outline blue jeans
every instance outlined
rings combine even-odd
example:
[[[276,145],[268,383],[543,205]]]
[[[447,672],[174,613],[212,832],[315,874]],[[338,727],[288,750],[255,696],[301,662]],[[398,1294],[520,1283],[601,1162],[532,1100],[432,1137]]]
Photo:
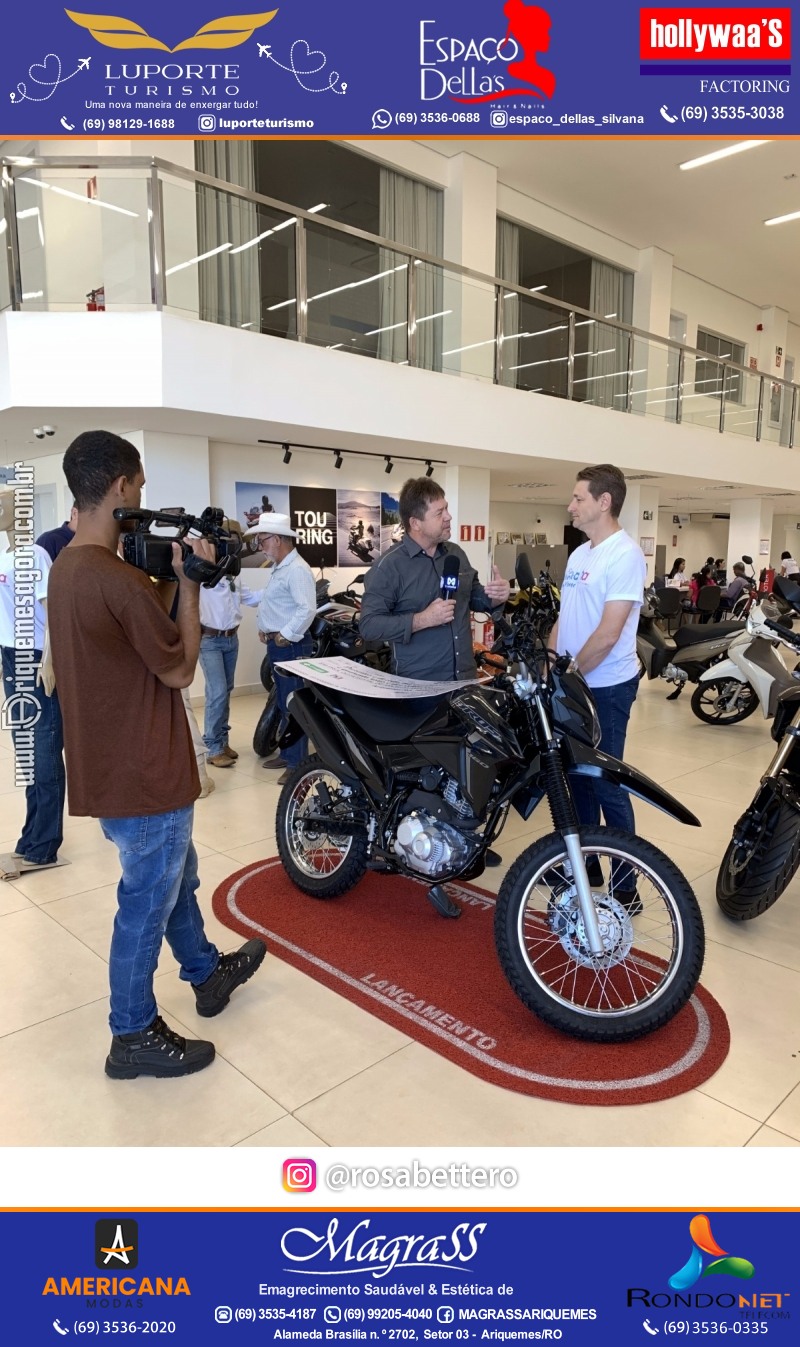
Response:
[[[204,740],[209,757],[220,754],[227,743],[230,727],[228,720],[230,694],[234,685],[234,677],[239,648],[238,635],[227,637],[217,637],[202,635],[200,644],[199,661],[205,678],[205,699]]]
[[[310,637],[306,636],[299,642],[281,646],[270,640],[267,646],[270,662],[273,666],[278,662],[296,659],[309,656],[312,651],[312,643]],[[277,669],[275,675],[276,694],[282,722],[287,720],[287,703],[290,693],[303,687],[303,681],[299,678],[283,674]],[[308,754],[308,737],[304,735],[281,754],[281,758],[290,768],[298,765]]]
[[[63,839],[63,817],[65,790],[62,719],[57,695],[47,696],[41,686],[31,686],[31,679],[22,673],[32,666],[21,661],[19,683],[16,676],[16,651],[10,647],[2,647],[3,688],[6,699],[13,698],[17,691],[25,701],[9,704],[7,712],[16,754],[18,772],[23,776],[23,760],[30,762],[30,770],[24,771],[26,783],[26,819],[16,847],[16,852],[30,862],[48,863],[55,861]],[[41,652],[33,651],[34,662],[40,663]],[[30,727],[30,720],[39,708],[38,720]]]
[[[196,894],[199,885],[196,853],[192,843],[193,805],[177,810],[149,816],[99,819],[103,834],[118,847],[123,872],[117,893],[118,907],[114,923],[109,964],[111,1006],[109,1022],[113,1035],[133,1034],[149,1027],[158,1012],[152,982],[164,936],[180,966],[180,979],[197,984],[204,982],[215,970],[220,957],[217,948],[207,940]]]
[[[631,835],[635,834],[634,814],[628,793],[614,784],[573,777],[571,782],[580,824],[587,826],[598,826],[601,808],[606,825],[620,829]],[[630,712],[638,690],[638,676],[614,687],[592,688],[601,728],[600,750],[622,760]]]

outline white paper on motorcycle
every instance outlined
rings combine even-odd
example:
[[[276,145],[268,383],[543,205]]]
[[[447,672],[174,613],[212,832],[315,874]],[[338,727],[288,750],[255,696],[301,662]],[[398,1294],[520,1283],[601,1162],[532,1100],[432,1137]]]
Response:
[[[344,693],[374,698],[404,700],[410,698],[427,698],[451,693],[469,686],[477,680],[435,682],[401,677],[354,662],[340,656],[319,659],[307,658],[276,663],[276,667],[310,682],[315,682]]]

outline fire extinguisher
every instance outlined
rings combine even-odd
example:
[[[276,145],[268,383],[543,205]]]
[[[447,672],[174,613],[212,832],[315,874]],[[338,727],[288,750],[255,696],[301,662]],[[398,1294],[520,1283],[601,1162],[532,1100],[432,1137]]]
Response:
[[[104,286],[91,290],[86,296],[87,302],[87,311],[92,312],[101,311],[105,311],[105,295]]]

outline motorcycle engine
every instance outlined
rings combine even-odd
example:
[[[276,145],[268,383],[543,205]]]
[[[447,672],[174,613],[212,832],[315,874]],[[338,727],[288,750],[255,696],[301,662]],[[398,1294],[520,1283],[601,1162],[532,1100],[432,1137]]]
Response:
[[[402,818],[397,828],[393,850],[411,868],[423,874],[433,877],[462,866],[478,847],[471,843],[454,827],[421,810],[414,810]]]

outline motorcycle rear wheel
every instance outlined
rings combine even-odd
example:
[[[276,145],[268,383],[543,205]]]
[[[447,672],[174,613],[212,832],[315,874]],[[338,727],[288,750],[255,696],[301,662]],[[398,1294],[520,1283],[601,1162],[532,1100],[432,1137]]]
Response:
[[[580,828],[581,847],[586,857],[597,857],[603,871],[603,886],[592,887],[605,951],[597,957],[588,950],[564,838],[552,832],[522,853],[501,885],[495,913],[495,940],[501,966],[514,992],[529,1009],[555,1029],[584,1040],[606,1043],[630,1041],[648,1034],[668,1023],[688,1001],[701,974],[704,952],[704,930],[699,905],[688,882],[671,860],[649,842],[608,827]],[[636,890],[642,911],[632,915],[620,899],[610,866],[615,859],[626,891]]]
[[[718,905],[726,916],[737,921],[751,920],[767,911],[780,897],[794,876],[800,864],[800,814],[783,799],[774,797],[764,805],[760,829],[758,821],[753,821],[753,840],[748,844],[738,844],[732,839],[724,855],[717,879],[716,894]]]
[[[343,822],[352,823],[353,815],[352,797],[341,794],[349,787],[316,755],[312,755],[292,770],[278,800],[276,826],[279,856],[292,882],[305,893],[317,899],[333,899],[355,886],[367,870],[367,835],[365,829],[354,829],[347,833],[336,833],[335,826],[337,814]],[[313,812],[328,814],[331,825],[304,823],[304,815]],[[329,806],[324,799],[326,795],[334,802]],[[319,786],[324,787],[322,798],[318,793]]]
[[[741,683],[737,680],[729,679],[708,680],[697,684],[691,697],[691,707],[694,714],[707,725],[730,725],[740,723],[755,712],[759,704],[758,696],[750,685]],[[734,689],[739,692],[733,710],[729,711],[724,707],[719,706],[719,697],[733,695]]]

